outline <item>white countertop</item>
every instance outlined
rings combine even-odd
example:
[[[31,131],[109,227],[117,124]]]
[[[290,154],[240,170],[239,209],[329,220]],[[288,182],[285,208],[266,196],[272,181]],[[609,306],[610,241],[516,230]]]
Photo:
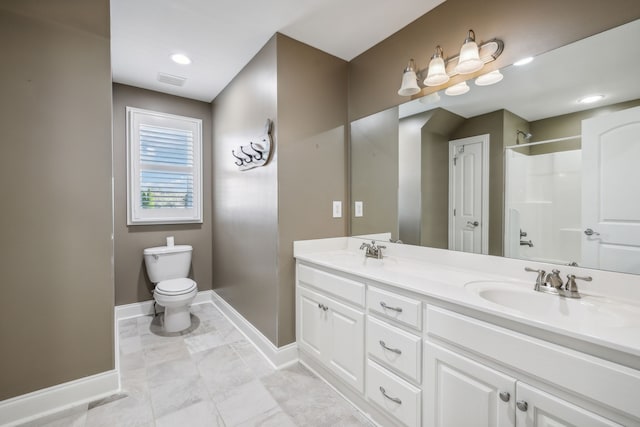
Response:
[[[591,287],[578,283],[583,298],[579,300],[570,300],[558,296],[532,291],[536,274],[522,273],[524,265],[541,268],[538,264],[514,260],[404,245],[386,244],[385,257],[381,260],[363,257],[365,252],[357,249],[363,240],[351,238],[337,238],[298,242],[294,243],[294,256],[299,260],[354,275],[401,289],[536,328],[595,344],[632,355],[640,357],[640,304],[635,299],[640,283],[626,275],[588,270],[594,277],[594,282],[600,280],[618,284],[605,294],[600,286]],[[491,302],[483,298],[466,284],[480,281],[500,282],[500,286],[533,293],[532,298],[546,298],[559,309],[570,307],[565,304],[580,304],[580,316],[575,317],[565,316],[561,322],[545,313],[526,313]],[[563,273],[580,274],[585,272],[567,267],[558,267],[564,269]],[[629,282],[629,291],[625,294],[624,287],[617,282],[624,279]],[[598,317],[590,318],[591,313],[609,320],[601,322]]]

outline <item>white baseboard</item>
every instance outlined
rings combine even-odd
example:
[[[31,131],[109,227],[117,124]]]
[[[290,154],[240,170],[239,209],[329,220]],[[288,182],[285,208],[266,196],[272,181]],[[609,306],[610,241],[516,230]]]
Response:
[[[152,298],[151,300],[129,304],[116,306],[115,309],[115,318],[116,322],[124,319],[150,315],[154,315],[154,301]],[[198,292],[192,304],[193,305],[212,302],[212,295],[213,291],[209,290]],[[158,312],[164,311],[163,306],[157,306],[156,308]]]
[[[276,369],[281,369],[298,362],[298,354],[297,345],[295,342],[282,347],[277,347],[239,313],[228,303],[218,295],[215,291],[211,291],[212,293],[211,297],[213,304],[217,306],[220,310],[253,345],[259,351],[267,358]]]
[[[0,424],[6,427],[18,425],[59,411],[107,397],[119,391],[119,376],[117,370],[112,370],[39,390],[9,399],[0,402]]]

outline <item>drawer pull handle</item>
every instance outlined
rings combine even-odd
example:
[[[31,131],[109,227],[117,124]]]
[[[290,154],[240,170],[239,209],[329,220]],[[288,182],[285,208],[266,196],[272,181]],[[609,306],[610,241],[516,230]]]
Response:
[[[326,306],[323,304],[319,303],[318,306],[318,308],[320,308],[325,311],[329,310],[328,309],[328,306]]]
[[[395,397],[392,397],[387,394],[385,389],[381,386],[379,388],[384,397],[398,404],[402,404],[402,402],[399,398]]]
[[[517,401],[516,404],[517,408],[521,411],[526,412],[528,408],[528,405],[526,401],[520,400],[521,401]]]
[[[508,392],[500,392],[499,395],[500,399],[504,402],[508,402],[510,399],[510,393]]]
[[[404,310],[402,308],[398,307],[393,307],[389,306],[383,301],[379,304],[385,309],[387,309],[395,311],[399,313],[400,313]]]
[[[388,347],[384,341],[382,340],[379,341],[380,344],[384,349],[397,354],[401,356],[402,352],[400,349]]]

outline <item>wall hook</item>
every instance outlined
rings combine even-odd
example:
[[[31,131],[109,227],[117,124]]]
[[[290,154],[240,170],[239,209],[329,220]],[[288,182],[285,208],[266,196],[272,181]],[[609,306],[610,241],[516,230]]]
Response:
[[[241,152],[247,156],[247,159],[245,159],[246,164],[247,163],[251,163],[253,160],[253,156],[250,154],[244,151],[244,146],[241,146],[240,149]]]
[[[239,162],[233,162],[238,166],[243,166],[245,161],[240,157],[236,155],[234,150],[232,150],[232,154],[235,158],[239,160]]]
[[[255,146],[253,142],[250,142],[250,147],[259,155],[254,156],[255,158],[255,160],[262,160],[264,156],[263,153],[263,151],[259,149]]]

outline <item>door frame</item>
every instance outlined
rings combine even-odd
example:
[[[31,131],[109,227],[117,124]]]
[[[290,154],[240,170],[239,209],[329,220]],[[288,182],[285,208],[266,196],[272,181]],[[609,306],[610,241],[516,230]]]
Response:
[[[454,189],[452,184],[454,176],[453,169],[453,160],[457,146],[473,143],[481,142],[482,152],[482,183],[481,187],[482,195],[481,202],[482,226],[481,235],[482,241],[481,250],[481,254],[488,254],[489,250],[488,234],[489,228],[489,164],[490,134],[478,135],[449,141],[449,151],[448,168],[449,172],[448,191],[449,195],[448,202],[448,249],[452,250],[454,246],[454,230],[453,213]]]

